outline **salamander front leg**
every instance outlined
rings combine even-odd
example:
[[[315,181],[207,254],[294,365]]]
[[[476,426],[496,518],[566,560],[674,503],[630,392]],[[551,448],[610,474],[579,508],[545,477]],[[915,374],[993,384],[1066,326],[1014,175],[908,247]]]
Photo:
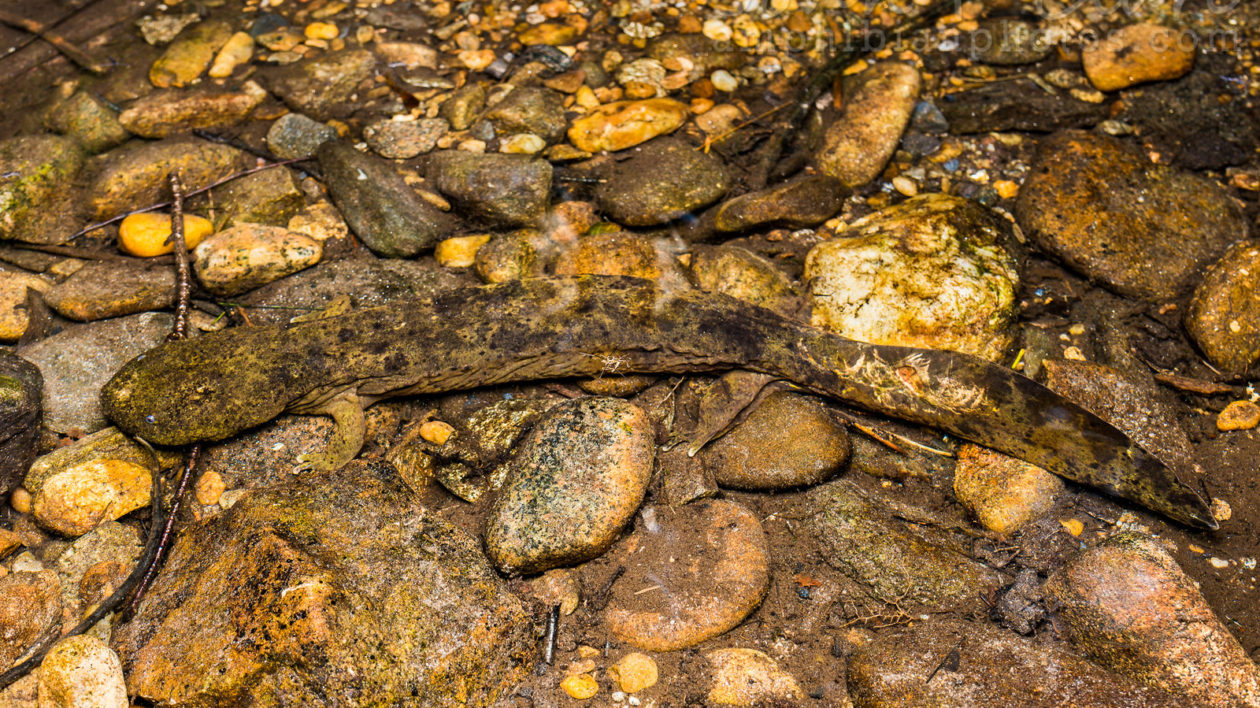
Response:
[[[323,452],[299,455],[294,472],[313,471],[329,471],[339,469],[352,460],[362,448],[365,438],[366,424],[362,404],[358,396],[352,391],[347,391],[306,412],[313,414],[322,414],[330,416],[334,423],[334,429],[331,439]]]

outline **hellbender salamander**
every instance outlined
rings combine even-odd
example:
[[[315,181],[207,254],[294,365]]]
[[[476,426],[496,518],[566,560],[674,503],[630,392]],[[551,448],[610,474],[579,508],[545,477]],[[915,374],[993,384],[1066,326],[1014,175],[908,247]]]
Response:
[[[1193,526],[1217,528],[1211,512],[1198,493],[1179,482],[1171,470],[1108,423],[1029,379],[989,362],[957,353],[861,343],[834,335],[724,295],[696,291],[664,292],[651,280],[585,275],[577,278],[536,279],[449,290],[428,299],[411,299],[312,322],[231,329],[189,340],[164,343],[125,365],[102,390],[103,410],[122,429],[156,444],[177,445],[224,439],[288,412],[332,415],[339,430],[328,450],[305,461],[310,467],[333,468],[353,458],[363,444],[363,407],[386,397],[451,391],[510,382],[593,375],[612,370],[623,373],[679,373],[744,368],[780,376],[804,388],[879,413],[929,425],[1042,466],[1066,478],[1110,492]]]

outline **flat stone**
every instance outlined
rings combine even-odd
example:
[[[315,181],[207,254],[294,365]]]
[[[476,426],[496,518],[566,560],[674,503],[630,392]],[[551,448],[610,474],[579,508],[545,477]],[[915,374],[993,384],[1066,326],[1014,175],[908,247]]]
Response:
[[[1200,591],[1197,582],[1185,574],[1159,539],[1135,532],[1123,532],[1075,556],[1043,586],[1049,601],[1072,643],[1094,662],[1150,687],[1168,691],[1195,705],[1226,707],[1260,703],[1260,670],[1217,616]]]
[[[1044,140],[1016,202],[1016,215],[1021,227],[1035,245],[1065,262],[1069,266],[1117,293],[1149,301],[1174,299],[1200,280],[1203,268],[1220,258],[1230,245],[1247,234],[1246,218],[1225,191],[1210,179],[1153,163],[1118,139],[1077,131],[1064,131]]]
[[[734,647],[715,650],[705,655],[711,667],[711,685],[706,698],[710,705],[748,706],[777,705],[797,705],[805,700],[805,694],[793,676],[779,666],[777,662],[763,652],[751,648]]]
[[[1136,708],[1171,708],[1182,704],[1176,696],[1138,684],[1118,674],[1107,671],[1058,646],[1036,643],[980,622],[935,618],[891,630],[859,649],[847,662],[848,693],[856,706],[930,705],[945,708],[971,708],[975,706],[1018,705],[1033,708],[1054,708],[1065,705],[1094,708],[1129,706]],[[942,666],[942,658],[952,656],[955,651],[959,659]]]
[[[912,113],[923,81],[915,67],[899,62],[882,62],[865,71],[857,79],[858,85],[845,100],[839,118],[827,127],[821,148],[815,158],[822,173],[838,179],[849,188],[868,183],[878,176],[894,153]]]
[[[709,292],[719,292],[744,301],[767,308],[788,316],[794,316],[801,307],[801,301],[794,291],[792,280],[767,259],[742,247],[729,244],[717,246],[693,246],[690,252],[691,260],[688,266],[688,278],[696,288]]]
[[[99,392],[103,385],[123,364],[160,343],[171,330],[172,317],[164,313],[144,313],[73,326],[24,348],[22,357],[38,366],[44,378],[43,395],[44,425],[53,431],[65,434],[72,431],[81,434],[98,431],[107,425],[99,404]]]
[[[157,703],[198,703],[236,695],[252,702],[317,704],[402,703],[442,707],[492,704],[525,679],[537,655],[535,628],[521,602],[491,570],[474,539],[416,502],[411,492],[388,464],[355,462],[333,474],[304,475],[302,479],[245,494],[228,510],[184,531],[177,539],[164,568],[131,621],[115,629],[112,644],[122,659],[132,694]]]
[[[372,150],[383,157],[391,159],[409,159],[433,150],[439,139],[449,131],[449,125],[444,118],[423,118],[416,120],[401,121],[391,120],[381,120],[370,124],[364,128],[364,140]]]
[[[51,708],[126,708],[130,705],[120,659],[103,640],[89,633],[63,639],[53,646],[40,665],[39,690],[39,706]]]
[[[623,101],[600,105],[590,114],[573,122],[568,130],[568,138],[577,149],[590,153],[623,150],[640,144],[659,136],[671,133],[682,125],[690,115],[687,105],[672,99],[654,98],[637,101]]]
[[[664,512],[651,507],[643,510],[641,526],[614,549],[614,564],[626,567],[625,573],[614,583],[605,615],[606,625],[614,637],[641,650],[663,652],[688,648],[737,627],[760,603],[768,589],[770,578],[769,553],[764,532],[755,514],[736,502],[725,500],[705,500]]]
[[[948,122],[950,131],[959,134],[1017,131],[1050,132],[1071,128],[1089,128],[1109,118],[1109,109],[1106,103],[1091,103],[1077,99],[1068,92],[1050,93],[1030,79],[1019,79],[989,83],[945,95],[938,103],[941,113]]]
[[[318,241],[280,227],[241,223],[210,236],[194,249],[194,266],[199,282],[212,294],[227,296],[242,293],[314,265],[322,257],[322,246]]]
[[[504,282],[542,274],[543,263],[538,259],[538,251],[533,242],[541,239],[538,232],[527,229],[498,235],[477,250],[473,266],[478,277],[485,283]]]
[[[567,124],[564,114],[563,95],[550,89],[538,87],[517,87],[499,102],[490,106],[485,114],[485,119],[491,122],[499,135],[526,133],[539,136],[548,144],[555,143],[564,136]]]
[[[1082,62],[1087,76],[1095,88],[1104,91],[1114,91],[1145,82],[1173,79],[1188,73],[1193,66],[1197,48],[1194,36],[1189,32],[1148,22],[1143,22],[1118,29],[1101,40],[1086,46],[1082,52]]]
[[[612,220],[625,226],[645,226],[663,224],[691,213],[720,199],[731,187],[731,175],[718,157],[696,150],[683,140],[661,139],[638,148],[630,158],[614,165],[596,191],[596,201]]]
[[[372,44],[372,49],[381,61],[392,66],[399,66],[409,70],[422,68],[433,69],[438,69],[438,52],[428,45],[418,42],[396,41],[379,41]]]
[[[363,81],[371,79],[376,65],[376,57],[366,49],[347,49],[324,54],[260,73],[265,86],[293,110],[322,121],[332,118],[345,118],[359,106],[356,92]]]
[[[254,83],[252,91],[190,90],[169,89],[156,91],[137,100],[117,117],[122,127],[137,135],[150,138],[160,138],[197,129],[220,129],[235,125],[244,120],[265,97],[265,93]]]
[[[10,667],[32,647],[59,630],[62,618],[62,608],[57,574],[52,570],[34,571],[19,571],[0,577],[0,626],[3,630],[0,634],[0,666]]]
[[[581,237],[574,245],[555,258],[554,271],[556,275],[621,275],[641,278],[656,279],[662,276],[661,260],[651,239],[641,235],[623,231],[615,231]]]
[[[968,443],[960,446],[957,452],[958,461],[954,475],[954,492],[959,501],[989,530],[1003,535],[1012,533],[1048,512],[1064,489],[1062,480],[1042,468],[992,450]]]
[[[449,234],[453,224],[453,219],[417,194],[405,181],[394,165],[372,155],[361,153],[343,141],[328,141],[318,149],[318,157],[330,195],[353,232],[375,253],[384,257],[407,258],[433,246]]]
[[[840,181],[824,175],[808,175],[762,190],[745,194],[721,203],[705,216],[706,221],[711,221],[714,229],[723,233],[736,233],[768,226],[779,226],[785,228],[804,228],[818,225],[835,215],[843,205],[849,193]]]
[[[274,167],[234,179],[212,190],[212,198],[216,207],[227,214],[227,220],[220,227],[246,223],[283,226],[302,209],[305,203],[305,197],[299,185],[296,174],[287,167]]]
[[[231,25],[225,21],[213,20],[194,24],[183,29],[162,54],[151,66],[148,74],[150,82],[158,88],[183,87],[195,80],[208,68],[218,50],[226,43],[233,33]]]
[[[866,587],[876,598],[902,606],[921,606],[935,612],[975,610],[984,594],[1005,584],[1002,576],[994,570],[954,551],[928,542],[891,518],[881,507],[869,500],[851,480],[841,479],[813,489],[807,495],[808,520],[805,527],[822,543],[825,562]]]
[[[11,491],[17,486],[35,458],[42,413],[41,394],[43,382],[39,369],[33,364],[8,351],[0,351],[0,498],[7,499]]]
[[[1216,422],[1217,429],[1223,431],[1250,430],[1260,425],[1260,404],[1247,400],[1240,400],[1229,403],[1218,416]]]
[[[440,192],[451,199],[457,208],[470,219],[490,226],[511,227],[537,225],[545,214],[549,201],[553,171],[550,162],[528,156],[492,153],[481,154],[458,150],[440,150],[427,155],[425,166],[425,175]]]
[[[254,159],[239,149],[226,145],[187,138],[169,138],[158,141],[126,146],[104,156],[104,161],[88,191],[89,206],[95,217],[103,220],[134,209],[169,200],[169,174],[177,172],[186,193],[210,184],[252,164]]]
[[[809,284],[813,324],[857,340],[875,343],[958,351],[995,361],[1001,360],[1012,341],[1018,275],[1014,260],[1005,250],[1010,227],[1001,217],[969,200],[940,194],[919,196],[874,213],[842,228],[833,237],[815,246],[807,255],[803,279]]]
[[[771,490],[807,486],[826,481],[847,462],[850,451],[849,439],[844,427],[835,421],[817,399],[804,395],[780,391],[768,395],[732,430],[708,445],[701,451],[702,462],[712,470],[715,479],[721,486],[752,490]]]
[[[1196,288],[1186,316],[1186,329],[1211,363],[1218,368],[1230,373],[1242,373],[1260,360],[1260,245],[1253,241],[1242,241],[1230,248],[1221,259],[1211,266]]]
[[[75,142],[68,138],[50,135],[17,136],[0,142],[0,174],[9,175],[0,185],[0,239],[13,239],[29,243],[50,244],[62,243],[75,229],[71,225],[71,219],[76,212],[74,181],[83,165],[83,154]]]
[[[284,159],[304,158],[313,156],[321,143],[338,138],[336,130],[330,126],[312,119],[300,113],[288,113],[274,121],[267,134],[266,138],[268,149],[279,158]]]
[[[119,145],[131,136],[118,121],[118,112],[90,91],[79,90],[66,99],[57,103],[45,114],[44,123],[49,129],[73,139],[88,153],[100,153]]]
[[[49,289],[44,296],[45,302],[60,315],[69,319],[84,322],[167,308],[175,302],[176,281],[175,268],[170,264],[154,264],[131,261],[90,261],[68,278]]]
[[[485,549],[492,563],[505,574],[533,573],[588,560],[606,552],[642,503],[651,476],[655,451],[653,431],[645,413],[638,406],[616,398],[584,398],[552,409],[521,444],[518,453],[509,463],[508,481],[493,505],[485,527]]]

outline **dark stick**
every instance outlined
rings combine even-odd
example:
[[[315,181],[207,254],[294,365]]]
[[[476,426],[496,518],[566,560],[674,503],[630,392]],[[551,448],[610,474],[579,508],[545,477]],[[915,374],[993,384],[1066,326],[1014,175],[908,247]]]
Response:
[[[142,573],[134,588],[123,614],[128,618],[133,616],[140,602],[156,575],[169,548],[175,525],[184,495],[190,482],[195,476],[194,472],[202,447],[198,443],[190,448],[185,464],[181,470],[173,491],[171,505],[160,528],[155,547],[144,565]]]
[[[168,336],[167,340],[181,340],[186,338],[187,334],[188,303],[191,290],[189,262],[184,232],[183,215],[183,198],[182,188],[177,174],[173,172],[168,176],[172,194],[172,229],[166,243],[173,245],[177,271],[177,291],[176,316],[172,331]]]

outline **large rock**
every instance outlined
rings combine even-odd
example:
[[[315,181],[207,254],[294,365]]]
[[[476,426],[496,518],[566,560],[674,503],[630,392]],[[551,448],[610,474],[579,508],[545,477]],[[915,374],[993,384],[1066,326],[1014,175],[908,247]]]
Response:
[[[408,704],[432,706],[489,706],[525,677],[536,655],[533,626],[521,603],[487,565],[475,541],[415,501],[407,487],[388,464],[354,463],[334,473],[316,475],[246,494],[229,509],[180,535],[164,568],[131,621],[115,630],[112,644],[124,662],[131,694],[159,703],[344,704]]]
[[[1233,246],[1208,272],[1196,289],[1186,316],[1186,328],[1198,346],[1216,367],[1232,373],[1241,373],[1260,360],[1260,245],[1253,241],[1244,241]]]
[[[909,120],[922,85],[922,80],[917,70],[909,64],[889,61],[877,64],[859,76],[857,86],[850,96],[845,96],[841,116],[826,129],[822,146],[816,157],[820,170],[825,174],[836,178],[850,188],[870,182],[878,176],[893,155]]]
[[[137,100],[118,116],[118,120],[125,129],[137,135],[150,138],[160,138],[197,129],[221,129],[239,124],[266,96],[257,84],[247,84],[252,90],[228,92],[217,90],[184,90],[170,89],[154,92]]]
[[[168,200],[170,196],[168,177],[173,171],[179,175],[185,193],[207,185],[251,164],[252,160],[248,154],[234,147],[187,138],[169,138],[160,141],[123,147],[104,156],[104,162],[88,191],[89,205],[96,218],[105,219],[132,210]]]
[[[426,158],[426,175],[439,190],[454,201],[457,207],[473,220],[490,226],[509,227],[537,225],[545,214],[550,195],[553,172],[550,162],[523,155],[491,153],[481,154],[458,150],[445,150],[432,153]]]
[[[89,261],[68,278],[49,289],[44,298],[47,304],[63,317],[78,321],[91,321],[165,308],[174,304],[176,293],[176,271],[170,264],[139,261],[103,261]]]
[[[320,121],[350,116],[360,103],[354,98],[361,83],[371,78],[376,64],[375,55],[364,49],[348,49],[342,51],[332,52],[264,72],[262,79],[268,89],[294,110]]]
[[[58,136],[41,135],[15,137],[0,142],[0,174],[7,175],[0,183],[0,239],[14,239],[25,242],[46,244],[63,242],[74,230],[67,219],[75,213],[73,181],[83,164],[83,154],[73,140]]]
[[[35,365],[7,351],[0,351],[0,498],[7,499],[9,494],[25,474],[35,456],[38,433],[42,415],[42,394],[43,381],[39,370]]]
[[[418,195],[391,163],[369,154],[361,153],[343,141],[327,141],[318,148],[317,154],[330,195],[353,232],[374,252],[381,256],[407,258],[433,246],[448,234],[454,222],[448,215]]]
[[[1011,342],[1018,276],[1014,261],[1005,249],[1009,225],[995,214],[966,199],[938,194],[916,197],[858,220],[809,251],[803,276],[809,282],[813,324],[854,339],[875,343],[958,351],[1000,361]]]
[[[1064,131],[1044,140],[1015,206],[1019,223],[1032,242],[1092,279],[1121,294],[1150,301],[1168,300],[1179,296],[1199,280],[1201,269],[1219,258],[1231,244],[1247,235],[1247,222],[1241,210],[1215,182],[1193,174],[1154,164],[1116,138],[1076,131]]]
[[[715,202],[724,195],[731,185],[731,176],[722,161],[716,157],[697,150],[683,140],[663,139],[655,141],[636,150],[632,157],[615,165],[602,184],[596,189],[596,201],[613,221],[629,226],[646,226],[666,223]]]
[[[1087,76],[1095,87],[1104,91],[1119,90],[1139,83],[1177,78],[1187,73],[1193,66],[1197,50],[1196,38],[1189,32],[1148,22],[1122,27],[1101,40],[1087,45],[1082,53],[1082,62]]]

